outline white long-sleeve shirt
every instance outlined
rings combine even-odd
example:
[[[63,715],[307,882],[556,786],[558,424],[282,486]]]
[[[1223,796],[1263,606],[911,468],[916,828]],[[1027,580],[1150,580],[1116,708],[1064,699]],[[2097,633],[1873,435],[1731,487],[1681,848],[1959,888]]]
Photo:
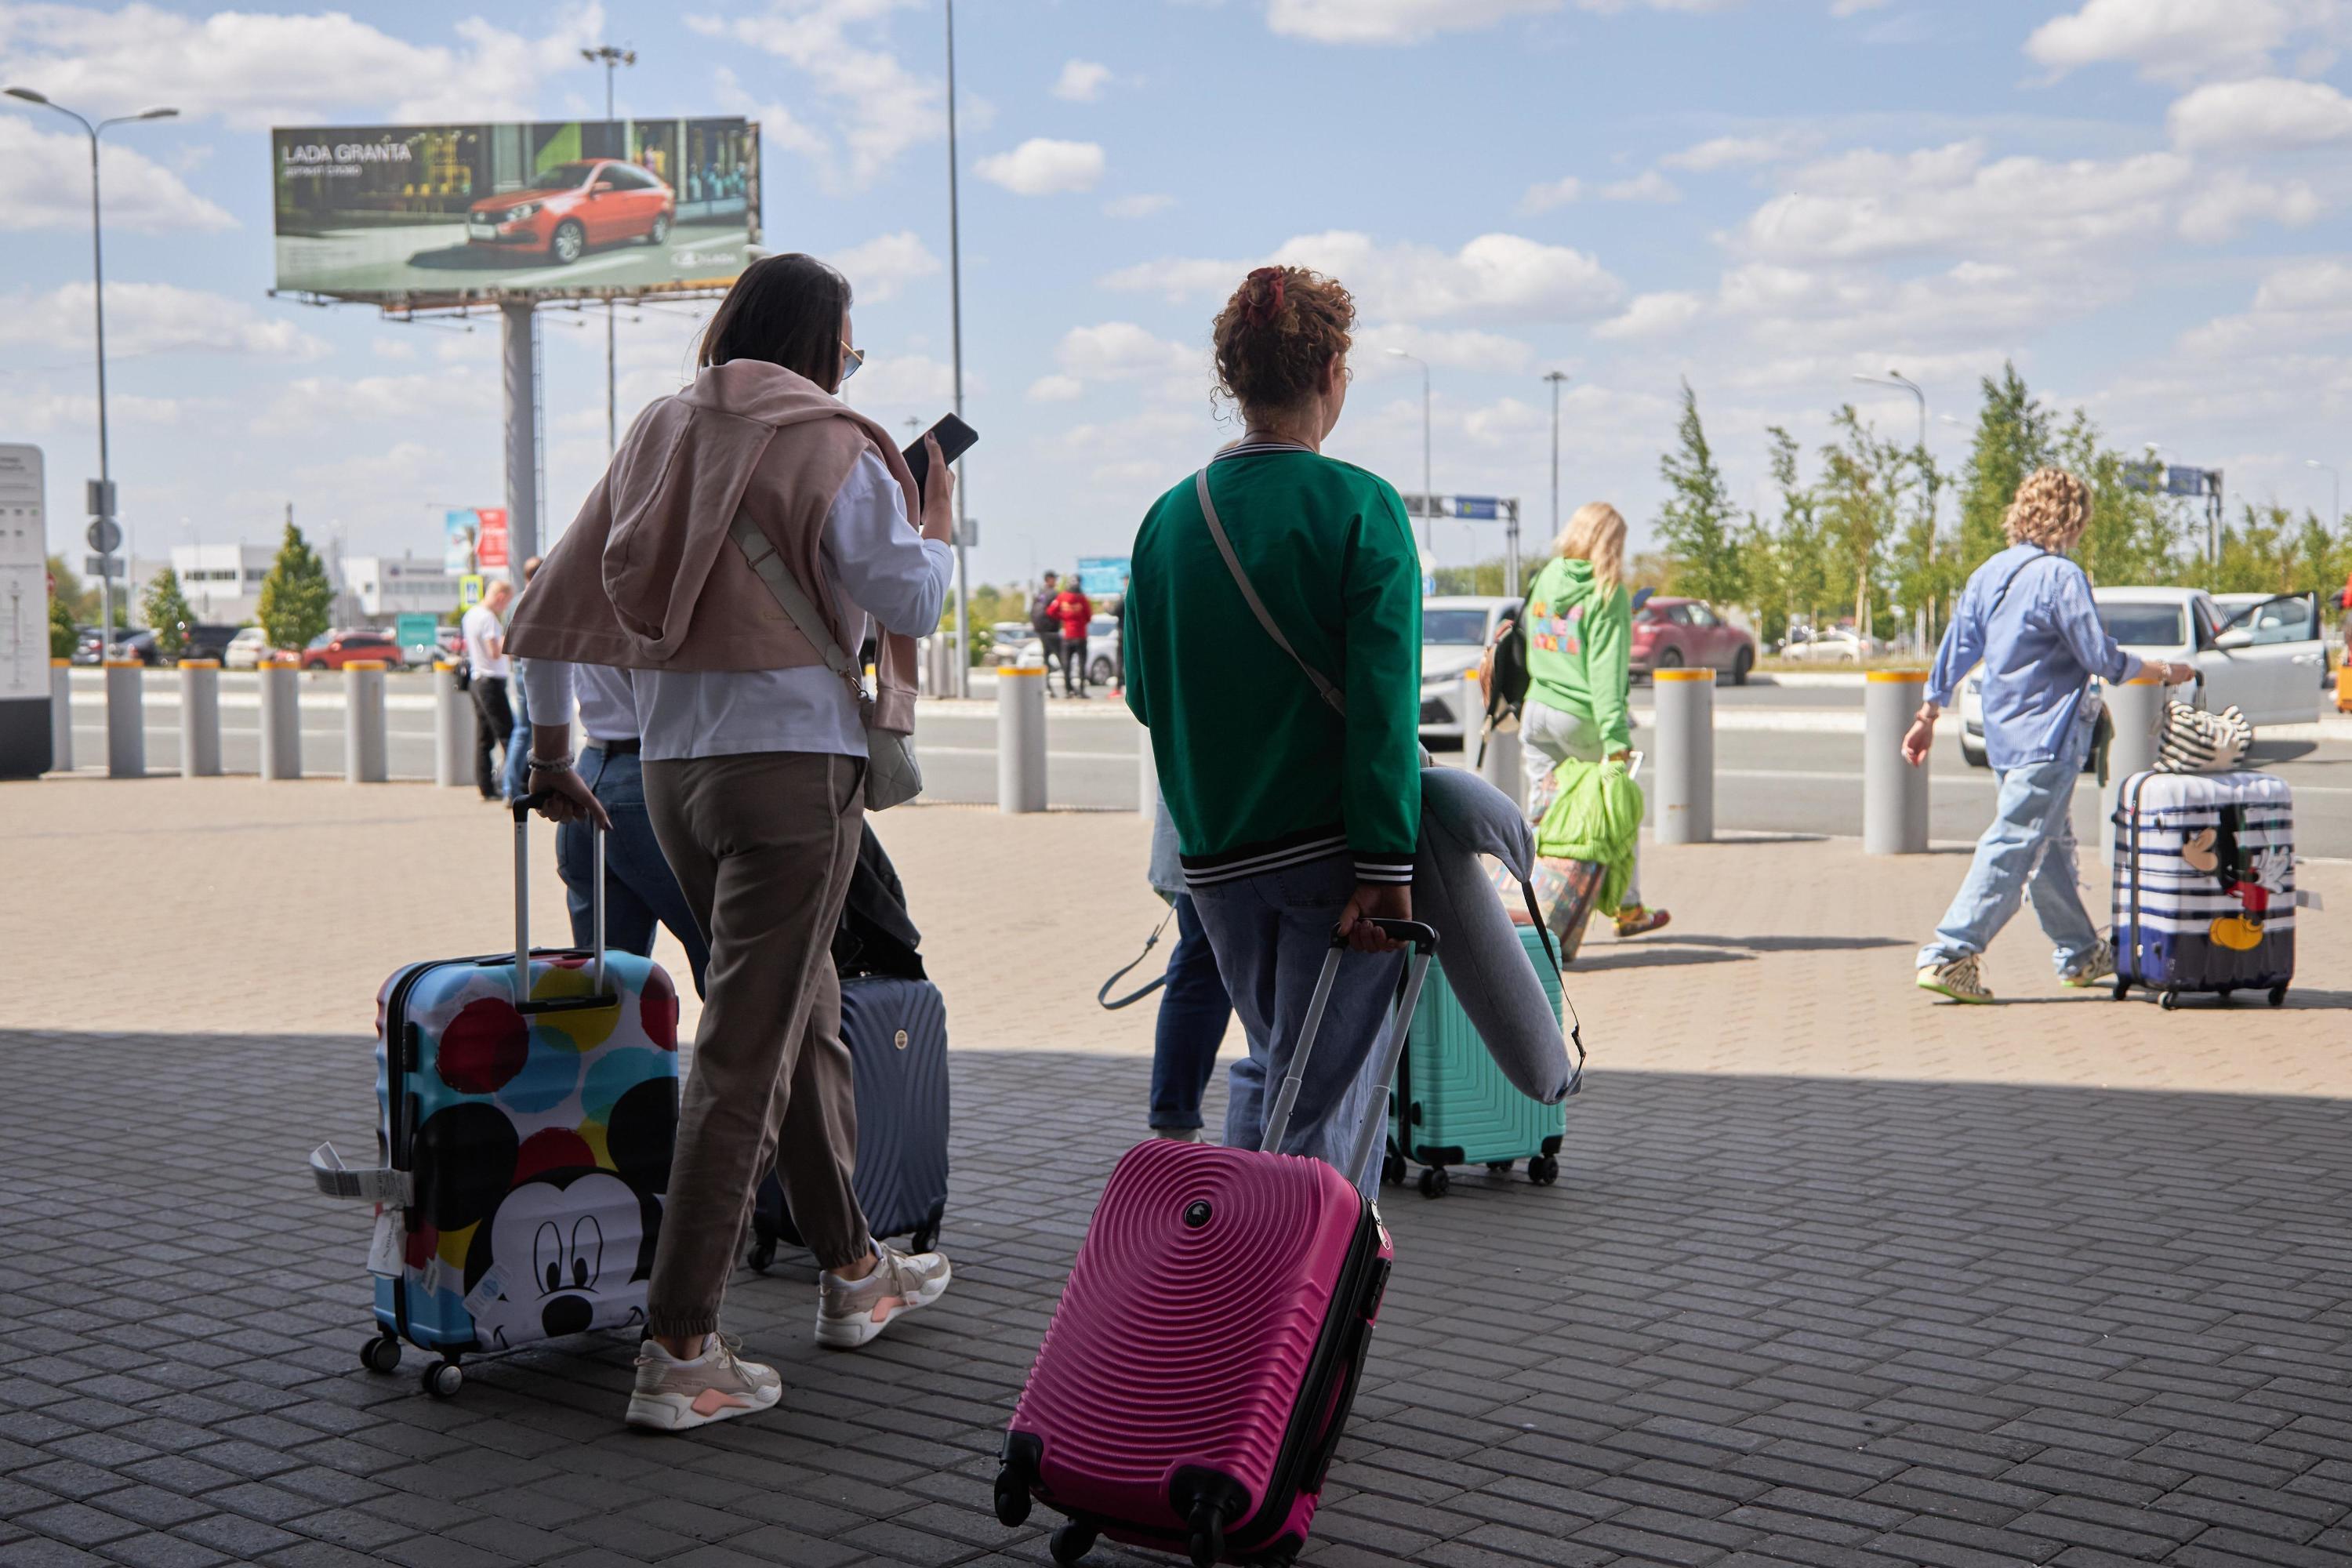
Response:
[[[637,739],[638,726],[630,672],[608,667],[536,658],[517,661],[532,724],[562,724],[571,721],[576,706],[580,724],[591,743]]]

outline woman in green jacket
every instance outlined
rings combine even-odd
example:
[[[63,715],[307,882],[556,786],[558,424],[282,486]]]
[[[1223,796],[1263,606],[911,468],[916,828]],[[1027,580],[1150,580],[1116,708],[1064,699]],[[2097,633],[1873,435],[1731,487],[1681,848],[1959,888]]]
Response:
[[[1528,640],[1528,688],[1521,716],[1522,742],[1553,768],[1571,758],[1591,763],[1631,757],[1630,679],[1631,600],[1622,580],[1626,523],[1614,507],[1595,501],[1577,510],[1555,543],[1556,557],[1539,572],[1528,592],[1523,631]],[[1667,910],[1644,907],[1641,896],[1637,846],[1633,874],[1614,919],[1618,936],[1630,937],[1658,930],[1669,922]]]

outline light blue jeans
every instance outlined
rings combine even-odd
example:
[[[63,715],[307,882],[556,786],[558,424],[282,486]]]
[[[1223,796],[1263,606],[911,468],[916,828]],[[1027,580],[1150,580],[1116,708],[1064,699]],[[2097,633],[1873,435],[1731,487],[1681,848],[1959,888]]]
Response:
[[[1922,968],[1984,951],[2018,909],[2029,888],[2038,921],[2054,944],[2053,967],[2063,976],[2094,952],[2099,936],[2084,905],[2076,881],[2076,842],[2071,820],[2072,797],[2089,745],[2090,725],[2078,723],[2058,759],[2021,765],[2000,773],[1996,817],[1979,839],[1968,875],[1937,930],[1937,938],[1919,952],[1916,964]]]
[[[1336,923],[1355,887],[1353,864],[1344,853],[1303,865],[1192,889],[1191,896],[1246,1036],[1249,1054],[1231,1066],[1223,1142],[1229,1147],[1255,1148],[1262,1142],[1265,1115],[1291,1061]],[[1377,1081],[1375,1053],[1398,982],[1402,953],[1344,953],[1318,1037],[1314,1042],[1281,1151],[1322,1159],[1353,1181],[1368,1199],[1376,1197],[1383,1139],[1375,1136],[1364,1164],[1349,1171],[1349,1160],[1367,1118],[1385,1118],[1388,1083]]]

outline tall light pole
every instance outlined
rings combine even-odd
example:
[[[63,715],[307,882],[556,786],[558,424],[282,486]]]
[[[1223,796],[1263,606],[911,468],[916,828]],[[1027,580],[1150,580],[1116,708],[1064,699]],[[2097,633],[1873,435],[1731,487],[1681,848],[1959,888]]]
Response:
[[[1561,388],[1570,376],[1555,369],[1541,378],[1550,384],[1552,393],[1551,430],[1551,527],[1553,538],[1557,539],[1560,531],[1559,473]]]
[[[154,108],[134,115],[107,119],[95,122],[29,89],[11,86],[5,95],[59,112],[83,126],[90,145],[94,308],[100,479],[98,489],[99,520],[110,526],[115,523],[107,416],[106,367],[104,340],[102,246],[100,210],[100,134],[113,125],[177,117],[175,108]],[[101,607],[100,647],[102,657],[112,632],[111,571],[100,573]],[[110,557],[111,550],[99,552]]]
[[[954,413],[961,421],[963,412],[963,379],[961,350],[959,183],[955,104],[953,0],[945,0],[946,46],[946,91],[950,185],[951,344]],[[965,488],[960,468],[954,498],[956,510],[955,580],[956,692],[959,697],[970,697],[967,558],[965,538]]]
[[[1927,447],[1927,431],[1928,420],[1927,400],[1922,387],[1891,367],[1883,377],[1856,374],[1853,379],[1856,382],[1900,388],[1912,394],[1918,403],[1918,447],[1923,455]]]
[[[1424,383],[1424,521],[1423,548],[1425,554],[1430,554],[1433,560],[1433,522],[1438,508],[1431,475],[1432,426],[1432,385],[1430,367],[1425,361],[1400,348],[1390,348],[1387,353],[1391,356],[1405,359],[1420,366]]]
[[[608,462],[616,451],[617,435],[615,321],[615,302],[607,298],[607,396]],[[602,63],[606,69],[606,121],[614,119],[614,78],[618,66],[634,65],[636,58],[634,50],[602,45],[593,48],[581,48],[582,57],[592,64]]]
[[[2313,459],[2306,459],[2306,465],[2311,468],[2326,471],[2331,475],[2332,500],[2332,512],[2331,530],[2340,530],[2342,520],[2340,495],[2340,471],[2336,467]]]

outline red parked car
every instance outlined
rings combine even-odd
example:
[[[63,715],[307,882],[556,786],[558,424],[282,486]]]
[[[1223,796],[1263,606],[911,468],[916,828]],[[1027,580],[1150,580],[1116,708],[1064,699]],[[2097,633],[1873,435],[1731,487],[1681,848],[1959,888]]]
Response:
[[[1653,596],[1633,615],[1630,662],[1634,674],[1650,675],[1659,668],[1709,667],[1726,674],[1734,684],[1745,684],[1756,659],[1754,640],[1748,633],[1722,620],[1706,603],[1694,599]]]
[[[657,246],[667,238],[675,218],[676,202],[672,189],[644,168],[617,159],[568,162],[550,167],[527,188],[478,199],[468,206],[467,231],[470,245],[514,247],[542,251],[558,265],[570,265],[593,247],[637,239]]]
[[[323,634],[312,640],[300,655],[300,666],[304,670],[338,669],[353,661],[381,660],[391,669],[404,668],[403,653],[393,633],[357,630],[346,632]]]

